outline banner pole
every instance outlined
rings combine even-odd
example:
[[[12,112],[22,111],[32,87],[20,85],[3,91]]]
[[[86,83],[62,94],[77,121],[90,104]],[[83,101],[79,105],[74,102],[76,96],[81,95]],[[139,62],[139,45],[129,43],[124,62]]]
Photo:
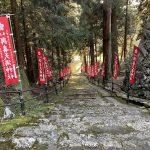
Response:
[[[10,17],[9,13],[8,15],[5,16],[8,18],[10,25],[10,29],[12,34],[12,38],[14,49],[16,51],[14,51],[16,58],[17,67],[19,78],[19,83],[20,89],[18,90],[20,90],[19,94],[20,98],[21,109],[22,115],[25,115],[25,107],[23,95],[23,88],[22,84],[20,71],[19,67],[18,58],[16,52],[17,54],[17,50],[15,45],[13,32],[12,25]]]
[[[47,77],[45,64],[44,59],[45,55],[43,54],[43,64],[44,68],[45,80],[45,87],[46,99],[45,103],[49,103],[48,89],[48,81]],[[42,48],[43,53],[44,51],[44,48]]]
[[[112,79],[112,93],[114,91],[114,87],[113,76]]]

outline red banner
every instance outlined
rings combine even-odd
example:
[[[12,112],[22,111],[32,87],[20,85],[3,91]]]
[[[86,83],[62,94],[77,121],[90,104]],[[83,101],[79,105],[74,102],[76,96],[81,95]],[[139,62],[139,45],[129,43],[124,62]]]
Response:
[[[98,63],[96,61],[94,64],[94,76],[95,78],[98,74]]]
[[[4,72],[5,79],[5,83],[7,86],[12,84],[16,84],[19,83],[19,79],[17,69],[16,70],[17,66],[16,59],[15,55],[13,42],[12,37],[12,35],[10,29],[9,20],[7,16],[2,16],[4,17],[0,17],[0,60],[1,60]]]
[[[58,75],[59,79],[62,79],[64,76],[63,69],[60,69]]]
[[[94,77],[94,65],[91,65],[91,71],[90,69],[91,73],[91,76],[89,77]]]
[[[87,76],[90,77],[91,77],[91,66],[89,64],[87,67]]]
[[[81,66],[81,72],[85,72],[86,70],[86,66]]]
[[[67,67],[67,75],[70,75],[71,73],[71,68],[69,67]]]
[[[52,80],[53,79],[52,74],[52,70],[49,64],[48,59],[48,55],[43,55],[44,64],[45,74],[47,80]]]
[[[38,71],[39,75],[38,79],[38,83],[41,85],[46,83],[45,74],[44,66],[43,57],[43,53],[41,48],[37,48],[36,51],[37,58],[38,62]]]
[[[117,80],[118,76],[118,71],[119,67],[118,60],[119,62],[118,55],[119,54],[115,54],[114,61],[114,69],[113,76],[114,80]]]
[[[67,67],[65,67],[64,66],[63,71],[64,76],[67,76],[68,72],[67,71]]]
[[[105,67],[104,63],[102,63],[100,73],[101,78],[103,79],[105,75]]]
[[[135,80],[135,76],[137,63],[139,51],[140,51],[139,47],[135,46],[134,47],[132,58],[132,62],[130,70],[130,73],[129,82],[131,85],[134,84]]]

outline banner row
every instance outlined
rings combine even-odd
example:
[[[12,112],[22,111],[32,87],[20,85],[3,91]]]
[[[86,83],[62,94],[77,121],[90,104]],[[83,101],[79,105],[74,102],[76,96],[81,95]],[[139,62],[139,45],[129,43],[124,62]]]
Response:
[[[96,63],[93,64],[95,65],[91,65],[83,66],[81,67],[81,71],[86,73],[89,78],[92,78],[100,76],[103,79],[105,75],[105,66],[103,62],[100,66],[99,64],[101,63],[98,62]],[[132,56],[132,60],[130,66],[130,70],[129,81],[130,85],[133,85],[135,81],[136,68],[137,66],[138,56],[140,51],[139,47],[135,46],[134,47],[134,48]],[[115,54],[114,59],[114,64],[113,75],[113,79],[116,80],[118,79],[119,65],[119,59],[117,54]]]

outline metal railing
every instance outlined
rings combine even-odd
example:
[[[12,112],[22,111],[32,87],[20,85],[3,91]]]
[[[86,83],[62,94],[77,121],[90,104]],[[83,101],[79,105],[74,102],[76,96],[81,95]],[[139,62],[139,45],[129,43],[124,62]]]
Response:
[[[142,100],[140,101],[144,100],[148,100],[149,99],[139,94],[136,93],[142,93],[146,91],[149,91],[150,93],[150,89],[149,87],[145,88],[147,87],[136,87],[136,88],[133,86],[128,85],[127,89],[125,90],[124,91],[123,84],[122,82],[117,83],[117,81],[111,80],[104,80],[100,77],[96,77],[92,78],[87,77],[90,83],[91,83],[104,89],[110,91],[108,92],[117,93],[125,94],[126,96],[126,100],[128,104],[130,102],[135,103],[139,103],[139,101],[135,101],[131,100],[131,97],[134,98],[132,97],[137,98]]]
[[[1,90],[0,92],[0,95],[6,95],[11,99],[7,102],[9,103],[4,103],[4,105],[0,106],[1,107],[6,108],[8,106],[15,109],[18,114],[19,109],[18,111],[17,108],[20,107],[21,116],[22,115],[26,115],[27,108],[26,103],[30,103],[28,102],[38,99],[36,100],[40,100],[40,97],[44,104],[45,103],[49,103],[50,99],[50,95],[57,95],[63,88],[68,82],[70,77],[70,75],[69,75],[60,80],[55,81],[51,81],[47,84],[45,85],[32,88],[24,90],[14,90],[16,89],[9,90],[11,89],[7,90],[7,87],[5,90]],[[30,96],[31,95],[33,96],[29,99],[25,99],[24,97],[24,94],[28,92],[30,92]],[[36,106],[32,106],[33,110],[35,107]]]

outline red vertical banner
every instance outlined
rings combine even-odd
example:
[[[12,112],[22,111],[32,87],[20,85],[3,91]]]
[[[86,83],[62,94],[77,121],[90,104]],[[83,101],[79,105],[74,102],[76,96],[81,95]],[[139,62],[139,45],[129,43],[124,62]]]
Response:
[[[100,73],[101,78],[103,79],[105,75],[105,67],[104,63],[102,63]]]
[[[67,66],[66,65],[65,70],[66,76],[69,75],[69,67]]]
[[[53,79],[52,74],[52,70],[48,61],[48,55],[43,55],[44,65],[45,71],[45,75],[47,80],[52,80]]]
[[[5,79],[5,83],[7,86],[12,84],[16,84],[19,83],[19,78],[17,68],[16,70],[17,66],[16,59],[14,49],[13,41],[11,32],[9,23],[9,19],[8,16],[3,16],[1,17],[0,18],[0,59],[2,63],[2,65],[4,72]]]
[[[70,75],[71,73],[71,68],[69,67],[67,67],[67,74]]]
[[[95,78],[98,74],[98,63],[96,61],[94,64],[94,76]]]
[[[45,73],[44,64],[43,57],[43,53],[41,48],[37,48],[36,50],[36,54],[38,63],[38,72],[39,74],[38,78],[38,82],[41,86],[42,85],[46,83]]]
[[[91,77],[94,77],[95,75],[95,65],[91,65]]]
[[[136,68],[137,64],[138,56],[140,50],[139,47],[135,46],[134,47],[132,58],[132,61],[130,71],[129,83],[132,84],[130,85],[134,84],[135,80]]]
[[[91,77],[91,65],[88,65],[88,77]]]
[[[85,66],[81,66],[81,72],[85,72],[86,68]]]
[[[67,67],[64,67],[63,70],[64,77],[67,76]]]
[[[116,80],[117,80],[118,76],[118,72],[119,66],[118,61],[119,63],[118,54],[115,53],[114,60],[114,66],[113,79]]]
[[[63,79],[64,76],[63,69],[60,69],[58,73],[58,75],[59,79]]]

